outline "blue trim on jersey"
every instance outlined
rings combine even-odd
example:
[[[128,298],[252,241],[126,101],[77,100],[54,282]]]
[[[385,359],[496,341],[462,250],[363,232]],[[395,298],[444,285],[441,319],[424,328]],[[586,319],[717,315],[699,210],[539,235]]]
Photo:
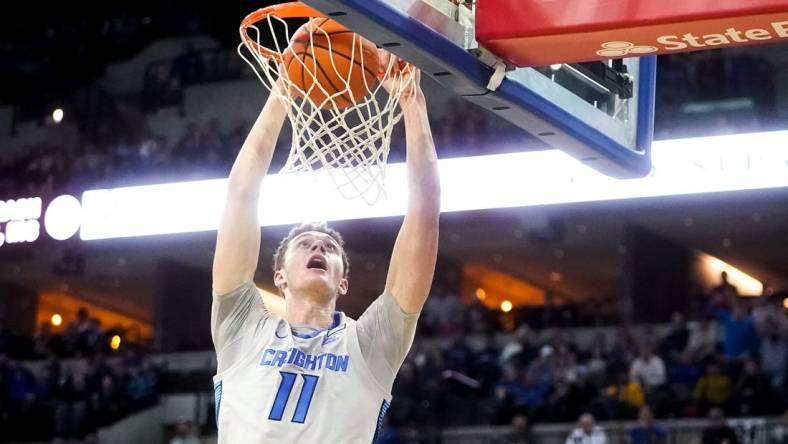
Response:
[[[268,417],[269,420],[281,421],[290,394],[297,376],[295,373],[280,371],[282,379],[275,398],[274,403]]]
[[[310,333],[302,334],[304,333],[297,333],[294,331],[292,331],[293,336],[302,339],[308,339],[313,338],[320,334],[324,332],[330,331],[338,326],[341,320],[341,316],[340,312],[334,312],[332,324],[328,328],[324,329],[316,330]]]
[[[383,399],[380,409],[377,421],[375,432],[373,436],[372,444],[376,443],[379,437],[383,424],[383,420],[390,406],[389,402]]]
[[[215,395],[215,420],[218,431],[219,423],[219,414],[221,401],[222,391],[222,381],[220,381],[214,385]]]

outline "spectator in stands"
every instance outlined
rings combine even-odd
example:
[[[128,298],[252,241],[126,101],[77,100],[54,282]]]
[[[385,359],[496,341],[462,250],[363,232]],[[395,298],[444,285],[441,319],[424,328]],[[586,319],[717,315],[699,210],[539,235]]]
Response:
[[[615,381],[611,384],[600,390],[599,395],[591,404],[591,408],[595,415],[607,420],[622,418],[631,418],[635,416],[635,412],[645,403],[645,396],[642,389],[637,381],[631,380],[626,372],[619,372],[615,377]]]
[[[594,344],[591,351],[591,355],[586,364],[587,372],[587,378],[592,385],[601,386],[604,384],[607,371],[607,361],[604,355],[604,344]]]
[[[669,374],[670,393],[672,394],[672,406],[671,410],[675,416],[692,416],[693,410],[693,404],[691,403],[693,391],[698,381],[703,375],[704,371],[703,366],[700,362],[692,360],[690,352],[684,352],[679,358],[679,360],[670,365]]]
[[[523,414],[516,414],[511,422],[512,430],[500,439],[495,440],[492,444],[532,444],[536,443],[536,439],[533,434],[527,416]]]
[[[776,327],[773,327],[762,339],[760,353],[762,359],[763,369],[764,373],[769,377],[773,388],[778,389],[783,386],[788,369],[788,342],[785,337],[780,335]]]
[[[776,330],[779,335],[788,335],[788,314],[783,306],[783,299],[778,295],[762,295],[755,300],[755,304],[752,310],[752,317],[760,336],[765,336]]]
[[[62,371],[54,388],[55,412],[55,437],[62,439],[78,439],[85,435],[85,418],[87,411],[87,401],[89,397],[85,383],[85,375],[66,366]]]
[[[518,404],[518,398],[513,394],[521,389],[520,382],[521,377],[515,365],[508,363],[502,366],[501,377],[495,387],[491,404],[491,423],[497,425],[509,424],[516,413],[520,412],[523,406]]]
[[[714,314],[722,324],[724,332],[723,341],[723,351],[727,359],[740,359],[747,356],[753,356],[757,353],[759,345],[759,340],[754,323],[751,317],[747,315],[743,306],[740,301],[734,301],[731,311],[718,307],[712,309]]]
[[[580,351],[577,345],[576,339],[570,331],[564,330],[559,330],[554,342],[554,347],[558,353],[559,358],[572,354],[575,356],[579,355]]]
[[[721,283],[712,289],[712,294],[721,297],[723,301],[728,301],[735,300],[739,295],[738,288],[728,282],[728,276],[727,272],[723,271],[720,276]]]
[[[659,348],[659,353],[663,356],[670,362],[676,361],[683,352],[687,346],[689,338],[689,332],[683,315],[679,312],[674,312],[671,317],[671,329],[661,342]]]
[[[608,444],[608,439],[603,429],[595,424],[595,417],[589,413],[583,413],[578,420],[577,427],[571,432],[566,441],[566,444]]]
[[[111,423],[123,415],[125,407],[126,399],[115,377],[110,374],[103,374],[98,382],[99,385],[91,390],[90,404],[89,408],[95,427],[102,427]]]
[[[629,444],[663,444],[667,443],[667,435],[664,429],[658,425],[654,423],[652,410],[647,404],[640,408],[638,416],[638,424],[628,432]]]
[[[757,362],[752,358],[748,358],[745,362],[739,379],[733,390],[731,404],[735,410],[732,413],[743,416],[760,415],[774,412],[772,405],[772,391],[769,379],[761,372]]]
[[[717,350],[720,339],[719,330],[717,324],[709,316],[704,316],[691,327],[687,345],[685,352],[689,353],[692,359],[697,360],[703,360],[715,354]]]
[[[782,424],[777,426],[773,428],[769,434],[769,439],[768,444],[788,444],[788,411],[782,417]]]
[[[474,366],[476,359],[476,352],[468,345],[465,334],[460,332],[456,334],[456,338],[448,348],[444,350],[444,369],[442,374],[446,384],[448,392],[452,395],[465,396],[471,395],[474,391],[480,388],[479,382],[470,376],[475,376],[476,370]]]
[[[562,345],[557,354],[555,362],[555,379],[572,384],[578,381],[583,376],[585,376],[586,371],[585,367],[578,364],[577,361],[577,355],[566,347]]]
[[[465,375],[470,375],[472,366],[475,361],[475,352],[468,344],[466,335],[459,331],[455,336],[454,340],[448,348],[444,350],[444,358],[445,368],[456,371]]]
[[[618,380],[619,382],[613,393],[617,394],[619,400],[623,402],[628,409],[638,409],[645,404],[645,394],[642,386],[638,380],[628,377],[626,373],[623,372],[619,374]]]
[[[555,365],[554,350],[552,346],[548,345],[541,346],[539,353],[539,357],[531,363],[526,372],[531,379],[545,391],[549,390],[555,378]]]
[[[497,325],[497,313],[489,309],[480,301],[476,298],[473,298],[471,302],[466,308],[466,314],[464,323],[468,328],[470,333],[481,334],[493,333],[496,329]]]
[[[702,431],[702,444],[739,444],[738,438],[734,430],[726,424],[723,410],[720,408],[712,408],[709,413],[710,425]]]
[[[78,308],[77,318],[68,325],[64,333],[70,349],[76,349],[80,336],[91,328],[89,312],[85,307]]]
[[[515,388],[512,393],[516,399],[516,405],[524,408],[531,412],[539,410],[545,400],[546,396],[552,388],[552,385],[545,385],[539,382],[535,375],[527,371],[522,377],[522,382],[520,386]]]
[[[461,327],[460,323],[463,319],[464,307],[458,296],[436,284],[433,293],[428,299],[423,311],[423,322],[429,331],[440,336],[451,336],[457,333]]]
[[[89,357],[105,350],[107,342],[105,334],[101,327],[100,321],[97,318],[93,317],[88,320],[88,328],[80,334],[78,342],[78,355]]]
[[[483,395],[487,396],[491,394],[494,387],[501,373],[501,368],[498,361],[498,357],[500,354],[500,350],[495,343],[495,337],[493,333],[487,333],[484,338],[484,343],[482,349],[475,353],[474,373],[471,376],[475,378],[480,382]]]
[[[559,376],[556,380],[551,391],[546,395],[546,401],[543,406],[545,411],[542,416],[546,416],[552,420],[561,421],[570,421],[578,416],[587,406],[588,402],[585,383],[583,379],[579,379],[575,381],[569,381],[567,378]]]
[[[500,355],[500,363],[505,364],[509,362],[524,366],[531,362],[537,356],[538,348],[532,342],[533,332],[526,323],[517,328],[509,341],[504,346]]]
[[[630,368],[630,377],[638,381],[647,393],[655,391],[666,383],[666,370],[665,365],[661,358],[654,353],[653,347],[650,343],[646,342],[642,347],[640,356],[633,361]]]
[[[49,322],[42,322],[38,330],[33,337],[33,357],[40,359],[46,358],[51,353],[55,351],[54,343],[56,336],[52,335],[51,326]]]
[[[722,372],[719,364],[715,362],[711,362],[707,365],[705,375],[699,380],[694,389],[693,396],[700,405],[702,411],[708,411],[712,407],[724,407],[730,398],[731,392],[731,381],[730,377]]]
[[[638,348],[634,337],[628,324],[622,324],[617,327],[612,343],[607,353],[608,363],[608,368],[611,373],[616,374],[622,371],[629,371],[631,362],[634,356],[636,356]]]
[[[6,369],[7,377],[5,389],[8,395],[8,400],[14,405],[20,406],[34,401],[36,396],[36,381],[34,375],[30,369],[20,363],[11,361]]]

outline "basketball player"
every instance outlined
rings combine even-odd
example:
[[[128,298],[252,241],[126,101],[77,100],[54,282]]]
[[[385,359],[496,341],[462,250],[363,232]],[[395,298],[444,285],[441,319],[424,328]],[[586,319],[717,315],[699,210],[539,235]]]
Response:
[[[219,443],[373,443],[391,399],[391,389],[397,372],[411,346],[418,316],[431,286],[437,252],[440,191],[436,155],[428,120],[424,96],[417,83],[403,94],[402,101],[407,147],[408,206],[404,220],[394,246],[385,286],[381,294],[356,321],[335,310],[336,300],[348,293],[348,263],[340,234],[324,225],[302,225],[292,230],[281,242],[275,256],[274,283],[284,297],[284,308],[277,314],[274,301],[263,301],[253,283],[260,245],[260,230],[258,220],[258,190],[268,169],[288,105],[281,95],[281,85],[274,89],[240,151],[229,175],[227,201],[219,228],[213,267],[212,335],[217,354],[218,370],[214,378]]]

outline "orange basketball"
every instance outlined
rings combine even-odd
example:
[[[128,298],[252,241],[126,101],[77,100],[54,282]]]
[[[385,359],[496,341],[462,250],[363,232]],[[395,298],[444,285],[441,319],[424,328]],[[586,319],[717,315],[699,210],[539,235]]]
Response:
[[[310,99],[320,108],[329,108],[333,105],[341,109],[360,101],[376,83],[379,66],[379,59],[375,44],[361,37],[334,21],[327,18],[309,20],[292,35],[289,48],[283,53],[283,62],[290,80],[301,90],[295,93],[308,92]],[[333,95],[333,102],[327,99]]]

